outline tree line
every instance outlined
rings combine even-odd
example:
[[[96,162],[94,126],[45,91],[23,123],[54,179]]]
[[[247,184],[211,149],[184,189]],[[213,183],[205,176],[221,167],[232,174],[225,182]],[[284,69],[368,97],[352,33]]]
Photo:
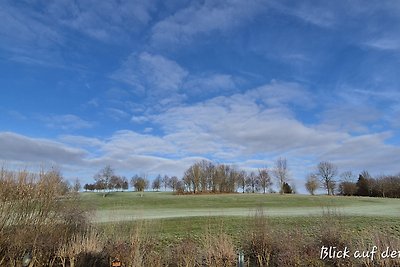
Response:
[[[333,163],[326,161],[321,161],[316,167],[316,171],[307,175],[305,186],[307,190],[310,194],[314,195],[317,189],[321,188],[325,190],[329,196],[335,194],[347,196],[362,196],[379,197],[400,198],[400,175],[384,175],[377,177],[372,177],[369,172],[364,170],[358,175],[358,179],[350,170],[339,174],[338,167]]]
[[[123,176],[118,176],[110,166],[106,166],[94,175],[94,184],[84,184],[85,191],[100,191],[107,192],[128,190],[130,185],[135,191],[142,192],[150,188],[155,191],[170,190],[178,194],[191,193],[195,194],[208,193],[227,193],[240,192],[245,193],[274,192],[273,184],[280,194],[295,193],[295,189],[291,182],[290,172],[286,158],[278,158],[271,168],[261,168],[251,171],[240,169],[233,165],[219,164],[205,160],[194,163],[186,170],[180,180],[177,176],[159,175],[154,178],[151,183],[147,176],[135,174],[130,180]],[[315,168],[314,172],[309,173],[306,178],[305,187],[308,192],[313,195],[320,189],[325,190],[328,195],[334,195],[384,197],[400,197],[400,175],[372,177],[366,170],[359,174],[358,178],[350,171],[339,173],[337,166],[330,161],[321,161]]]
[[[139,175],[135,174],[129,181],[126,177],[116,175],[111,166],[106,166],[93,176],[95,181],[93,184],[84,184],[84,191],[101,191],[105,192],[116,191],[123,191],[128,189],[129,185],[136,191],[142,192],[151,187],[154,191],[158,191],[162,189],[165,191],[170,190],[179,194],[186,193],[231,193],[240,191],[243,193],[270,192],[274,192],[272,185],[275,180],[280,193],[294,193],[294,188],[289,183],[289,172],[286,159],[280,158],[275,161],[275,167],[271,169],[265,168],[260,168],[256,171],[247,172],[232,165],[222,164],[217,164],[210,161],[203,160],[195,163],[188,168],[184,173],[181,179],[175,176],[159,175],[153,179],[151,184],[146,175]]]
[[[140,175],[136,174],[129,180],[124,176],[120,176],[116,175],[114,169],[109,165],[107,165],[94,175],[94,183],[90,184],[86,183],[83,187],[85,191],[101,191],[105,192],[116,191],[123,191],[128,190],[130,185],[136,191],[142,192],[150,187],[150,182],[146,175]],[[177,187],[178,179],[176,176],[170,177],[166,175],[163,177],[159,174],[153,181],[152,186],[153,190],[159,191],[162,186],[167,190],[167,188],[171,188],[175,191]]]

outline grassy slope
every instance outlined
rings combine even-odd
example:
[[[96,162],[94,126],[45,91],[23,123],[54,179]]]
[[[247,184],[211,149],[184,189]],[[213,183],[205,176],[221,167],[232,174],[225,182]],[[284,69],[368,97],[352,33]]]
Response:
[[[126,192],[122,193],[112,193],[105,197],[98,193],[84,193],[80,196],[84,204],[96,209],[94,220],[100,222],[140,219],[147,219],[202,216],[248,216],[258,209],[262,208],[266,214],[274,217],[287,216],[300,216],[321,215],[325,209],[333,209],[343,215],[371,216],[376,217],[400,217],[400,199],[392,199],[357,197],[319,196],[264,194],[233,194],[211,195],[184,195],[178,196],[164,192],[146,192],[143,197],[133,192]]]
[[[146,208],[252,208],[260,206],[279,208],[298,207],[332,207],[355,206],[362,206],[374,204],[383,205],[400,204],[400,199],[377,198],[361,197],[350,197],[328,196],[322,195],[318,196],[298,195],[262,194],[224,194],[192,195],[174,195],[169,192],[145,192],[142,198],[138,192],[113,192],[104,197],[102,193],[89,193],[81,193],[81,199],[86,203],[94,206],[100,209],[122,209],[139,207]]]
[[[334,220],[338,220],[342,227],[357,235],[378,230],[400,238],[400,199],[390,199],[355,197],[288,195],[237,194],[225,195],[195,195],[175,196],[170,193],[158,192],[146,192],[142,198],[138,193],[129,192],[113,193],[104,198],[101,193],[81,193],[82,202],[96,210],[93,219],[109,235],[119,235],[123,238],[138,224],[144,224],[148,226],[143,228],[159,237],[166,244],[187,237],[197,238],[203,235],[205,231],[229,233],[238,243],[245,236],[252,222],[252,216],[261,206],[268,218],[268,223],[272,228],[284,231],[290,231],[294,230],[311,235],[316,233],[325,225],[327,217],[322,214],[327,210],[335,213]],[[158,220],[139,220],[149,218]]]

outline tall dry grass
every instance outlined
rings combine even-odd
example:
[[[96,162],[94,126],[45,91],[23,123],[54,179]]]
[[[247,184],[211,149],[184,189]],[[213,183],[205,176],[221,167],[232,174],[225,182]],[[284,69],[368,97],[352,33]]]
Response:
[[[67,186],[59,171],[52,169],[48,171],[42,171],[38,173],[32,173],[25,170],[17,171],[10,171],[2,167],[0,171],[0,265],[21,266],[23,256],[31,258],[30,266],[53,266],[56,262],[56,257],[55,253],[59,246],[67,242],[74,233],[78,233],[85,227],[86,223],[84,212],[77,207],[76,200],[72,195],[67,194]]]

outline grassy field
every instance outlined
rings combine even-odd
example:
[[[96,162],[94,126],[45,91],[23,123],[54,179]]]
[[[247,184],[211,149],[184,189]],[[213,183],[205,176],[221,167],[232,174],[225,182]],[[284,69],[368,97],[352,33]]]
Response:
[[[357,197],[293,195],[265,194],[230,194],[208,195],[174,195],[169,192],[145,192],[143,196],[135,192],[119,192],[109,193],[106,198],[100,193],[89,193],[81,193],[81,203],[95,211],[92,218],[94,222],[110,222],[129,221],[141,219],[156,219],[198,217],[248,217],[257,210],[262,210],[268,217],[297,217],[320,216],[327,210],[335,212],[343,216],[353,216],[381,218],[400,218],[400,199]]]
[[[261,211],[266,216],[271,227],[278,228],[282,230],[291,229],[312,233],[323,224],[327,213],[335,215],[335,220],[339,219],[342,227],[356,233],[379,229],[384,232],[400,237],[400,199],[392,199],[361,197],[290,195],[266,194],[231,194],[209,195],[174,195],[169,192],[145,192],[143,196],[135,192],[116,192],[108,194],[106,198],[100,193],[87,192],[80,195],[82,203],[93,211],[90,219],[110,234],[114,234],[117,230],[123,233],[120,229],[129,229],[139,222],[146,221],[147,228],[168,240],[179,238],[183,238],[187,235],[194,236],[203,232],[208,228],[214,231],[223,231],[233,236],[241,236],[249,226],[255,213]]]
[[[324,266],[325,262],[318,260],[320,245],[349,246],[353,249],[368,249],[371,244],[378,244],[384,249],[388,244],[397,249],[400,236],[400,199],[391,199],[360,197],[289,195],[266,194],[175,195],[164,192],[145,192],[143,196],[134,192],[109,193],[105,198],[102,193],[80,193],[81,203],[92,210],[91,219],[97,229],[109,240],[125,240],[130,245],[130,239],[139,231],[143,243],[153,239],[153,249],[164,256],[167,248],[169,257],[180,255],[191,258],[196,257],[201,249],[210,249],[207,251],[218,251],[217,247],[221,245],[222,252],[227,247],[246,251],[246,259],[251,262],[250,266],[257,266],[253,253],[272,253],[274,263],[270,266],[292,266],[294,262],[309,262],[298,266]],[[360,260],[352,259],[356,264],[347,266],[363,266]],[[375,266],[383,266],[388,263],[377,262]],[[386,266],[397,266],[397,261]],[[230,237],[225,242],[224,235]],[[287,259],[290,263],[282,264]]]

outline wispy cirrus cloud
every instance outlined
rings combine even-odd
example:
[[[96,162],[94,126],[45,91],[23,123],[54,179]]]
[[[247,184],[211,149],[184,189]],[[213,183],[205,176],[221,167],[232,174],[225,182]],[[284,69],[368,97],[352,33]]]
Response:
[[[189,77],[183,86],[185,93],[192,96],[220,94],[226,92],[232,93],[237,87],[236,83],[236,79],[232,75],[216,73],[208,74],[193,75]]]
[[[253,0],[245,2],[239,0],[231,1],[220,0],[222,1],[204,1],[203,3],[197,2],[192,3],[187,7],[178,11],[171,16],[159,22],[153,27],[151,39],[154,45],[165,44],[180,44],[190,42],[195,36],[209,33],[214,31],[223,32],[234,28],[247,21],[251,20],[265,8],[265,1]]]
[[[74,29],[86,35],[99,40],[109,42],[114,42],[123,38],[128,38],[131,34],[131,32],[147,25],[151,20],[151,12],[154,8],[154,1],[144,1],[140,0],[134,1],[111,1],[101,2],[89,0],[81,2],[67,1],[62,1],[52,2],[47,9],[46,13],[63,26]]]
[[[174,61],[161,56],[144,52],[137,55],[135,54],[130,55],[126,61],[122,64],[121,68],[115,71],[110,77],[118,81],[125,83],[134,87],[137,92],[141,94],[148,95],[160,94],[163,95],[175,93],[179,90],[183,82],[184,78],[188,75],[187,71]]]
[[[152,108],[163,107],[170,107],[176,104],[180,104],[189,98],[194,98],[202,96],[214,96],[224,92],[230,93],[237,89],[237,83],[241,79],[228,74],[216,73],[191,73],[184,67],[179,64],[175,61],[160,55],[143,52],[139,54],[132,54],[122,63],[121,67],[109,76],[114,80],[123,83],[129,86],[135,94],[144,98]],[[128,94],[125,89],[124,94]]]
[[[7,59],[16,62],[32,65],[37,65],[51,67],[64,67],[57,52],[51,50],[50,48],[59,46],[63,44],[65,40],[64,36],[60,33],[48,17],[39,14],[28,7],[22,6],[17,6],[7,1],[0,3],[0,16],[2,19],[0,26],[0,49],[7,51]]]
[[[67,130],[74,130],[91,128],[95,125],[93,124],[95,123],[87,121],[75,115],[71,114],[67,114],[63,115],[57,115],[41,116],[40,119],[44,122],[47,127],[56,129]]]
[[[324,27],[333,27],[337,22],[337,12],[334,12],[341,6],[334,3],[325,2],[317,3],[310,1],[305,1],[297,2],[293,3],[292,1],[270,1],[269,6],[286,14],[294,16],[306,22],[317,26]]]
[[[7,1],[0,3],[0,16],[2,20],[0,27],[0,48],[8,52],[8,60],[26,64],[54,68],[86,69],[76,62],[70,66],[71,62],[66,62],[66,58],[58,51],[75,45],[80,46],[91,38],[107,43],[122,43],[128,41],[150,22],[152,18],[151,13],[155,8],[153,1],[109,1],[100,3],[92,0],[80,2],[60,0],[55,2],[39,1],[34,2],[29,1],[21,2]],[[84,35],[86,39],[71,37],[77,34]]]
[[[399,51],[400,49],[400,38],[396,37],[388,38],[389,37],[371,40],[366,42],[366,45],[373,48],[381,50],[394,51]]]

